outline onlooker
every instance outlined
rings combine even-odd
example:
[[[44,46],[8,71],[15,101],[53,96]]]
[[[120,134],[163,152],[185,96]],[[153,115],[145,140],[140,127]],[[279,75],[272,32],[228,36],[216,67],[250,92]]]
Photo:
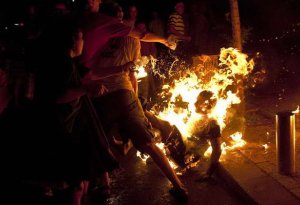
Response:
[[[151,19],[149,23],[149,31],[160,36],[164,37],[165,35],[165,26],[163,21],[159,16],[158,12],[157,11],[153,11],[151,14]]]
[[[187,33],[187,22],[185,16],[184,17],[185,7],[183,1],[177,1],[174,8],[176,10],[169,16],[168,23],[168,38],[169,40],[177,42],[177,45],[176,49],[174,53],[179,59],[179,63],[177,70],[182,70],[184,66],[185,67],[188,67],[191,63],[191,59],[189,55],[190,53],[189,42],[191,38]]]
[[[198,55],[202,54],[208,51],[207,46],[209,45],[208,44],[209,22],[206,16],[207,10],[207,6],[205,2],[193,1],[190,5],[190,13],[189,17],[190,21],[190,26],[192,29],[190,30],[191,38],[191,47],[193,54]]]
[[[101,125],[98,119],[92,104],[82,88],[79,73],[79,69],[74,65],[75,57],[81,54],[83,43],[82,33],[79,28],[69,16],[56,16],[47,22],[43,31],[36,41],[35,47],[30,51],[34,52],[31,59],[28,59],[28,63],[32,68],[35,79],[35,89],[33,101],[22,109],[9,111],[15,115],[7,117],[8,121],[3,125],[8,124],[8,137],[16,139],[20,145],[12,144],[16,146],[18,158],[14,162],[14,169],[23,171],[17,174],[17,179],[21,182],[47,182],[47,184],[63,181],[67,182],[70,189],[72,205],[80,205],[82,200],[84,186],[85,182],[99,177],[101,173],[118,168],[118,164],[111,152]],[[26,139],[22,137],[26,133]]]
[[[175,8],[174,6],[175,11],[169,16],[168,23],[168,34],[171,38],[175,38],[176,40],[183,41],[187,41],[191,40],[190,36],[187,35],[186,24],[184,17],[185,6],[183,2],[182,1],[178,1],[175,5]]]
[[[129,5],[128,12],[127,10],[123,23],[124,21],[124,24],[129,26],[133,28],[135,27],[135,24],[138,17],[138,10],[136,6],[135,5],[131,5],[130,7]]]

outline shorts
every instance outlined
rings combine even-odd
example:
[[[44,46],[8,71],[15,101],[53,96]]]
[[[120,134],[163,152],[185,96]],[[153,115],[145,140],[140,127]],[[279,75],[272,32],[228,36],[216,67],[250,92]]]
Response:
[[[132,142],[136,149],[143,151],[142,146],[153,142],[154,136],[151,130],[151,126],[146,117],[143,110],[141,105],[136,95],[133,91],[128,90],[120,90],[109,93],[103,96],[93,98],[93,102],[100,119],[103,125],[104,129],[107,134],[111,133],[112,129],[117,129],[121,136],[123,142],[127,142],[131,138]]]

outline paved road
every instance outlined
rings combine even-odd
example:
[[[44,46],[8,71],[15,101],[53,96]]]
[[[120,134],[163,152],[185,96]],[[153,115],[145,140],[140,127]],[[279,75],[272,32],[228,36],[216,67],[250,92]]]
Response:
[[[167,179],[164,177],[154,163],[145,164],[140,159],[135,156],[135,150],[131,150],[127,157],[122,157],[121,161],[124,171],[123,171],[112,176],[113,195],[106,204],[111,205],[171,205],[179,204],[169,193],[168,191],[171,186]],[[194,168],[181,177],[189,190],[190,198],[187,204],[194,205],[230,205],[247,204],[239,199],[218,179],[216,179],[206,182],[200,183],[195,181],[200,175],[201,171],[205,171],[205,166]],[[98,203],[92,203],[93,205]]]

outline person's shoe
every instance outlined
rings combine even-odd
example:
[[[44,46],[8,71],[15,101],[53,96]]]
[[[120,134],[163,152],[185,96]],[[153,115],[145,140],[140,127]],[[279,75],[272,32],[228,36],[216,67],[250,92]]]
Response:
[[[181,202],[187,202],[188,200],[188,191],[184,188],[180,188],[172,187],[169,191],[172,196]]]

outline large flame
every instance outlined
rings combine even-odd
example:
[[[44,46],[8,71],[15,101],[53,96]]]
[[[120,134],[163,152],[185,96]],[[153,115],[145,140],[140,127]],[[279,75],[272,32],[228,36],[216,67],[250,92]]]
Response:
[[[163,85],[163,91],[160,95],[162,101],[161,103],[165,106],[154,109],[151,110],[156,113],[158,117],[169,122],[177,127],[180,131],[185,140],[195,134],[195,127],[199,126],[199,122],[206,120],[207,118],[216,120],[222,131],[225,127],[230,114],[229,109],[232,105],[241,103],[242,91],[243,90],[242,83],[244,79],[254,68],[254,60],[247,61],[248,56],[233,48],[222,48],[218,59],[219,63],[215,66],[208,68],[205,66],[205,62],[211,60],[209,56],[205,56],[204,61],[196,65],[192,68],[186,70],[184,75],[179,78],[174,80],[170,85]],[[214,95],[211,97],[217,100],[215,107],[211,111],[208,116],[204,116],[196,112],[195,103],[199,94],[204,90],[209,91]],[[226,149],[232,149],[243,145],[246,143],[242,139],[242,133],[236,133],[231,136],[232,145],[228,146],[224,143],[222,144],[223,154],[226,153]],[[209,149],[206,153],[206,156],[209,152]]]
[[[171,95],[170,100],[165,108],[157,114],[159,117],[170,122],[172,125],[176,125],[185,138],[190,137],[193,133],[193,128],[196,122],[203,117],[195,111],[195,103],[200,92],[204,90],[211,91],[217,100],[217,104],[210,114],[210,118],[217,120],[217,121],[222,129],[227,125],[225,121],[228,113],[228,109],[234,104],[239,104],[241,100],[239,85],[241,79],[249,74],[253,69],[254,64],[253,60],[247,61],[247,55],[239,52],[238,50],[231,48],[226,49],[222,47],[219,59],[219,68],[215,68],[214,70],[204,70],[201,64],[195,69],[187,71],[186,75],[175,81],[173,86],[166,85],[163,87],[164,91],[161,95],[166,96]]]
[[[137,156],[142,159],[143,162],[146,163],[147,163],[147,161],[149,157],[149,155],[145,154],[140,153],[142,152],[137,151]],[[164,155],[167,155],[167,152],[164,144],[162,143],[156,143],[155,145],[162,151]],[[175,169],[178,167],[172,160],[168,159],[169,162],[172,168]]]

